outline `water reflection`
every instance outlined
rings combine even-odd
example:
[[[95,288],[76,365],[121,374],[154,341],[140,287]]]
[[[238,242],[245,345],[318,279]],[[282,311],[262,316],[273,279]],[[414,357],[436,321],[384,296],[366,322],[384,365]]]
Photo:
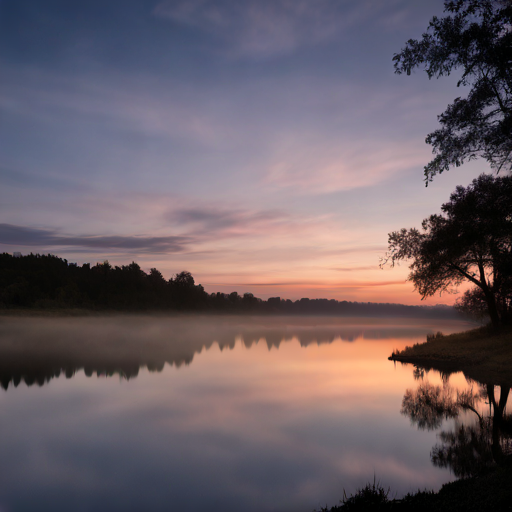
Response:
[[[446,325],[364,319],[302,318],[198,317],[168,318],[134,317],[47,319],[0,319],[0,369],[9,391],[0,393],[0,454],[4,467],[0,480],[0,510],[66,512],[70,510],[105,510],[121,512],[184,510],[190,511],[219,510],[226,512],[308,512],[339,501],[345,489],[349,494],[375,477],[400,495],[422,488],[437,489],[453,477],[448,470],[432,466],[428,455],[436,439],[433,431],[410,429],[408,419],[398,413],[405,388],[417,387],[409,368],[390,365],[387,359],[392,350],[425,339],[426,332],[463,330],[466,326],[456,322]],[[37,385],[13,389],[13,383],[26,380]],[[86,378],[95,375],[117,374],[124,378]],[[59,374],[49,385],[36,386]]]
[[[428,325],[417,325],[417,320],[397,322],[367,319],[365,326],[346,318],[240,317],[135,317],[115,317],[63,318],[0,318],[0,384],[5,391],[11,386],[17,387],[22,381],[29,386],[36,384],[40,386],[59,376],[73,377],[77,371],[83,370],[86,376],[119,376],[124,379],[131,379],[137,376],[141,367],[153,372],[161,372],[166,363],[178,368],[192,363],[195,355],[217,343],[221,350],[234,348],[238,341],[248,348],[260,341],[265,342],[269,350],[296,338],[302,346],[331,343],[337,340],[352,342],[358,339],[422,339],[433,329]]]
[[[406,415],[419,430],[438,430],[446,420],[452,420],[452,429],[440,431],[437,436],[439,441],[431,450],[431,462],[437,467],[450,469],[457,478],[464,478],[481,475],[496,466],[512,466],[512,415],[505,413],[511,387],[510,383],[478,382],[467,378],[467,387],[461,389],[450,385],[450,373],[438,371],[442,379],[442,385],[431,384],[427,379],[428,373],[434,368],[417,366],[413,373],[414,378],[420,382],[415,389],[407,389],[402,400],[401,414]]]

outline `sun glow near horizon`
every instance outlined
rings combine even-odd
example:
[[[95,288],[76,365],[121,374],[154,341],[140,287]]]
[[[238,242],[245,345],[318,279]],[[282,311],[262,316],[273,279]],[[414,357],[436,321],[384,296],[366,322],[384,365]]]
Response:
[[[218,9],[226,24],[206,23],[209,1],[186,8],[169,2],[140,8],[126,1],[122,17],[115,7],[108,13],[107,32],[97,31],[95,1],[82,6],[43,7],[53,25],[20,40],[21,28],[42,8],[11,11],[1,64],[5,72],[0,87],[2,157],[0,163],[0,251],[51,254],[81,263],[109,262],[124,266],[135,260],[146,271],[156,266],[167,278],[185,269],[210,292],[223,291],[295,299],[303,297],[413,304],[452,303],[455,296],[445,295],[422,301],[407,279],[407,267],[379,270],[379,258],[386,252],[388,232],[420,225],[423,218],[438,211],[456,185],[467,183],[485,169],[475,162],[437,177],[426,189],[422,180],[422,167],[432,156],[423,138],[453,95],[453,79],[429,83],[422,75],[403,80],[393,74],[392,55],[436,9],[442,13],[442,2],[368,9],[371,2],[311,5],[305,0],[299,9],[286,2],[264,7],[260,18],[226,0]],[[306,12],[330,26],[328,34],[309,22]],[[287,36],[272,22],[272,12],[286,20]],[[62,40],[54,45],[54,30],[60,30]],[[239,31],[238,17],[248,31]],[[126,48],[123,59],[115,50]]]

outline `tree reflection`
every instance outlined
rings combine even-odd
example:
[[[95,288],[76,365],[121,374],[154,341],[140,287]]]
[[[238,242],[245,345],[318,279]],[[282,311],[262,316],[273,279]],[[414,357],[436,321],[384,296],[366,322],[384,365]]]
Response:
[[[0,326],[0,386],[5,390],[22,382],[29,386],[42,386],[61,375],[70,378],[83,369],[85,376],[118,376],[123,379],[136,378],[141,368],[146,368],[152,372],[161,372],[166,364],[179,368],[191,364],[196,355],[216,344],[222,350],[232,350],[239,341],[248,348],[262,340],[270,350],[279,348],[282,343],[296,340],[303,346],[341,341],[350,342],[359,338],[374,339],[423,337],[430,328],[413,325],[374,324],[365,327],[356,321],[339,323],[337,319],[305,319],[285,317],[262,317],[258,320],[242,316],[230,317],[197,315],[189,317],[135,317],[125,316],[78,318],[4,318]]]
[[[409,417],[412,423],[420,429],[435,430],[441,427],[443,420],[455,419],[454,429],[449,431],[441,431],[438,435],[439,442],[431,450],[431,462],[437,467],[448,468],[459,478],[465,478],[482,474],[494,466],[512,465],[512,415],[506,415],[506,407],[511,387],[507,383],[497,387],[493,383],[479,384],[476,393],[472,387],[462,391],[454,389],[449,385],[449,376],[444,376],[442,385],[433,385],[423,379],[424,369],[415,369],[414,378],[421,381],[416,390],[406,390],[402,403],[401,413]],[[461,411],[471,411],[469,422],[461,415]],[[488,406],[488,414],[480,412]],[[499,400],[495,394],[499,389]]]
[[[451,390],[446,386],[436,386],[432,385],[427,382],[422,382],[415,391],[410,390],[406,390],[402,402],[401,414],[408,416],[415,425],[420,429],[434,430],[440,427],[443,419],[454,418],[458,415],[459,406],[453,400],[451,396]]]
[[[444,432],[439,433],[440,444],[436,444],[431,451],[431,459],[434,466],[438,467],[451,469],[457,478],[464,478],[481,474],[495,465],[495,462],[489,440],[489,431],[490,425],[488,420],[472,426],[459,425],[454,431]]]

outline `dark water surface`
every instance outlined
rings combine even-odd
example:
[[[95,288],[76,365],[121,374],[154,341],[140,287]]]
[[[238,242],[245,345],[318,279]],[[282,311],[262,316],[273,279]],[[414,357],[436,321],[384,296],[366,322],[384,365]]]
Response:
[[[0,436],[0,511],[141,511],[196,510],[310,512],[315,508],[338,503],[340,498],[376,478],[399,495],[421,488],[437,489],[445,482],[455,479],[453,464],[432,464],[431,455],[443,432],[453,431],[472,410],[450,402],[447,395],[457,398],[457,392],[474,392],[472,407],[478,411],[485,406],[485,394],[459,374],[443,379],[433,371],[426,374],[409,366],[396,366],[387,360],[392,350],[425,340],[426,334],[437,330],[447,333],[468,329],[471,325],[456,321],[307,317],[129,317],[23,318],[0,317]],[[444,402],[445,409],[426,410],[423,387]]]

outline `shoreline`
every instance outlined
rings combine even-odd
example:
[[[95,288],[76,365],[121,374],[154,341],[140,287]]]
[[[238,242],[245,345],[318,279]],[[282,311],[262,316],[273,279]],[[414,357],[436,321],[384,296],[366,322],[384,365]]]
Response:
[[[497,332],[486,326],[445,336],[440,333],[428,337],[426,341],[393,353],[388,359],[396,363],[409,364],[425,370],[436,370],[446,375],[461,372],[468,378],[483,383],[512,388],[512,326],[504,327]],[[322,509],[321,512],[337,512],[366,510],[395,511],[459,511],[510,510],[512,497],[512,461],[509,454],[507,461],[480,475],[460,479],[444,484],[438,491],[420,490],[406,495],[400,499],[387,499],[392,490],[369,484],[347,499],[340,505]]]
[[[417,366],[428,370],[433,369],[449,374],[459,372],[463,372],[466,377],[482,382],[492,382],[512,386],[512,327],[505,327],[497,332],[486,326],[463,332],[446,335],[438,334],[428,338],[426,342],[409,346],[388,356],[390,361]]]

